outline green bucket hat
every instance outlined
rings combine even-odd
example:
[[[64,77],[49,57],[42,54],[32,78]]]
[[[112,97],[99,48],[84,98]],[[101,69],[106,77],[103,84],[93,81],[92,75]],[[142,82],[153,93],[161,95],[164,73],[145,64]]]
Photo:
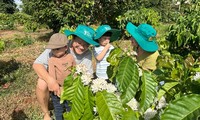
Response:
[[[64,31],[65,35],[69,36],[72,35],[76,35],[77,36],[86,42],[92,45],[96,46],[100,45],[98,43],[93,40],[93,38],[95,31],[91,28],[87,26],[83,25],[78,25],[78,26],[74,32],[67,30]]]
[[[119,37],[121,33],[121,31],[116,29],[110,29],[112,28],[108,25],[102,25],[98,27],[94,36],[94,40],[96,40],[96,41],[100,38],[107,32],[111,32],[112,34],[110,40],[110,42],[114,42],[112,41],[119,39]]]
[[[158,45],[156,41],[156,36],[157,32],[156,31],[151,25],[143,23],[144,24],[141,24],[137,27],[130,22],[128,22],[127,26],[126,24],[126,29],[137,42],[142,49],[148,52],[154,52],[158,50]]]

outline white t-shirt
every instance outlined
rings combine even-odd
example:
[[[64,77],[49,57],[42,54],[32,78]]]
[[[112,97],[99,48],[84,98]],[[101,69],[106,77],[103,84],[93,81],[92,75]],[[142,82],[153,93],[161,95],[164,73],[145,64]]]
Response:
[[[109,55],[111,50],[115,48],[111,45],[109,49],[104,57],[101,61],[97,61],[96,64],[96,74],[98,78],[108,79],[107,72],[106,74],[107,71],[107,67],[111,64],[106,61],[108,60],[106,60]],[[103,51],[104,47],[102,46],[98,46],[100,47],[95,47],[94,50],[94,55],[95,57],[101,53]]]

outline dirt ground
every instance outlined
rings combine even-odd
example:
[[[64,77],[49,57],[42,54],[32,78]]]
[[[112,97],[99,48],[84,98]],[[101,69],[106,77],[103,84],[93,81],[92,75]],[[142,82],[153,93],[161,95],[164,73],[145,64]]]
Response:
[[[37,40],[34,44],[22,47],[12,48],[14,49],[8,49],[0,53],[0,64],[2,64],[13,59],[20,63],[26,64],[31,67],[28,68],[30,72],[23,76],[28,78],[27,79],[27,80],[23,82],[24,81],[17,82],[7,83],[1,86],[0,87],[0,120],[20,120],[41,119],[43,115],[38,105],[38,104],[35,93],[35,89],[37,76],[36,75],[32,69],[31,66],[34,61],[38,56],[44,49],[45,43],[49,38],[48,38],[50,35],[52,31],[50,30],[42,30],[37,32],[31,33],[26,33],[22,31],[16,30],[0,30],[0,40],[12,39],[17,37],[20,36],[20,37],[28,35],[32,37],[32,38]]]
[[[30,65],[41,52],[43,48],[44,50],[44,45],[45,45],[43,41],[48,41],[50,35],[52,31],[50,30],[42,30],[38,32],[30,33],[26,33],[22,31],[14,30],[5,30],[1,31],[0,29],[0,40],[12,39],[20,36],[20,37],[28,35],[29,36],[39,42],[36,42],[32,45],[30,45],[22,47],[11,49],[7,50],[0,54],[1,59],[2,61],[2,59],[6,61],[11,59],[13,56],[17,61],[21,62],[30,63]]]

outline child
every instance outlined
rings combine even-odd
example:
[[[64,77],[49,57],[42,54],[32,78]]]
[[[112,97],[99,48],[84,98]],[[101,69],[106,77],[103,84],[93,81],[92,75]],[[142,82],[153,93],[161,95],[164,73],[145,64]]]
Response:
[[[96,35],[94,37],[95,40],[99,42],[100,46],[99,47],[95,47],[94,50],[94,55],[97,61],[96,64],[96,77],[106,79],[108,79],[107,72],[107,67],[111,64],[106,61],[108,60],[106,60],[109,55],[111,50],[115,48],[110,44],[110,42],[114,42],[113,41],[118,39],[120,35],[120,30],[114,29],[110,29],[112,28],[108,25],[102,25],[98,27],[96,31]]]
[[[64,79],[69,75],[71,71],[70,72],[72,66],[75,66],[75,60],[72,54],[68,53],[67,52],[68,47],[67,45],[69,41],[68,40],[66,35],[60,33],[56,33],[52,35],[46,47],[46,49],[51,49],[52,56],[50,58],[48,62],[48,69],[49,75],[57,80],[57,81],[61,88],[62,87],[64,82]],[[66,111],[70,111],[70,109],[66,101],[62,104],[60,104],[60,100],[59,96],[58,96],[53,93],[51,93],[51,97],[53,102],[55,112],[56,120],[62,120],[62,115],[64,111],[64,107],[66,107]]]

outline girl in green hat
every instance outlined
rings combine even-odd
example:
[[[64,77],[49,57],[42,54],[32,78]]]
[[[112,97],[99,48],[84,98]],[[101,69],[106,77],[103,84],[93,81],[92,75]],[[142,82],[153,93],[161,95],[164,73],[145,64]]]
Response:
[[[94,39],[101,45],[99,46],[94,48],[94,55],[97,61],[96,62],[96,77],[106,79],[108,79],[107,72],[106,74],[107,68],[110,64],[106,60],[109,55],[111,50],[115,48],[110,44],[110,42],[114,42],[113,41],[118,39],[120,35],[120,30],[114,29],[110,29],[112,28],[108,25],[102,25],[97,28],[96,33],[94,37]]]

